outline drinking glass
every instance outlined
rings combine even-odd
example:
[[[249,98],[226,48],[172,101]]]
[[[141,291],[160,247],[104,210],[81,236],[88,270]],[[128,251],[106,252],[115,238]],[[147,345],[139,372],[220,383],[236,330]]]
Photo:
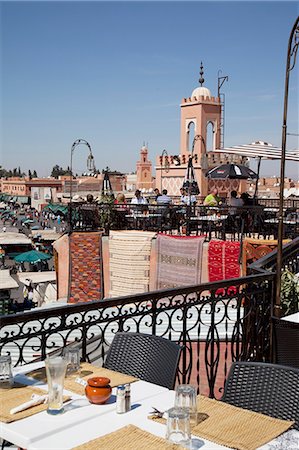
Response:
[[[67,362],[65,358],[61,357],[48,357],[45,362],[46,371],[47,375],[48,389],[48,396],[49,396],[47,412],[50,414],[55,415],[59,414],[63,412],[63,390],[65,374],[66,374]]]
[[[79,376],[80,374],[80,351],[79,347],[75,346],[69,346],[71,347],[66,347],[64,350],[63,355],[67,362],[67,365],[66,376],[75,375]]]
[[[197,411],[197,399],[196,390],[194,386],[188,385],[180,385],[176,387],[175,402],[175,407],[183,408],[185,410],[189,413],[191,426],[196,426],[198,422]]]
[[[170,443],[180,445],[187,448],[190,448],[191,439],[190,422],[190,417],[188,412],[186,409],[174,407],[167,411],[167,425],[166,438]]]
[[[1,356],[0,357],[0,388],[11,388],[13,385],[13,378],[11,366],[11,356],[9,355],[3,355]]]

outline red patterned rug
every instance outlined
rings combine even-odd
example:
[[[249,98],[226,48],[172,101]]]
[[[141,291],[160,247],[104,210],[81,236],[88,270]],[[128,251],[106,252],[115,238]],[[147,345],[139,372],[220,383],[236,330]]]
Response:
[[[236,242],[215,240],[211,240],[209,244],[208,253],[208,266],[209,282],[220,281],[240,277],[240,266],[239,262],[240,242]],[[232,286],[227,290],[232,292],[236,289]],[[215,293],[221,294],[223,290],[219,290]]]

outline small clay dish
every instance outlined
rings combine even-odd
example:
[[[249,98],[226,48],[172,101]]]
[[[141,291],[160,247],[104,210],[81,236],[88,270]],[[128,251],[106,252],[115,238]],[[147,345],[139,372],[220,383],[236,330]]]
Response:
[[[110,384],[111,379],[104,377],[92,377],[87,380],[88,385],[85,388],[85,393],[87,398],[91,403],[96,404],[103,404],[110,398],[112,391]]]

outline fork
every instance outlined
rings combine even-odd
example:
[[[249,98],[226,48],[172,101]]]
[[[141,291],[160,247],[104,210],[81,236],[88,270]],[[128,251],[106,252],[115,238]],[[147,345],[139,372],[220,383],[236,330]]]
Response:
[[[154,407],[152,407],[153,410],[154,411],[149,414],[156,416],[158,418],[163,418],[163,416],[165,412],[163,412]]]

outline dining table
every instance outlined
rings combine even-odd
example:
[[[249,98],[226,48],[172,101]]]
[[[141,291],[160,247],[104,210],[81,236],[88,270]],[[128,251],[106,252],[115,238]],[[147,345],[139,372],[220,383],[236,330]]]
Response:
[[[56,416],[52,416],[43,411],[11,423],[0,422],[0,437],[24,449],[31,450],[66,450],[74,448],[92,440],[109,434],[130,424],[161,438],[165,438],[166,425],[150,419],[148,414],[155,408],[163,412],[174,406],[175,391],[141,380],[131,383],[131,396],[132,406],[129,412],[122,414],[116,414],[116,391],[114,387],[111,398],[103,405],[96,405],[89,403],[85,396],[79,395],[65,390],[64,393],[70,395],[71,399],[65,404],[64,413]],[[284,448],[291,450],[298,450],[299,431],[290,430],[263,446],[259,450],[276,450]],[[32,384],[46,390],[48,385],[44,382],[37,382],[25,374],[44,365],[41,361],[14,369],[14,380],[24,384]],[[204,438],[192,436],[192,449],[217,450],[230,448],[212,442]],[[133,450],[141,448],[136,441],[136,446]]]
[[[225,224],[228,218],[228,214],[223,214],[219,215],[215,214],[209,215],[202,215],[193,216],[189,217],[187,222],[192,230],[192,224],[196,224],[197,226],[201,226],[201,231],[208,234],[209,241],[212,237],[212,231],[216,231],[220,233],[222,239],[225,240]]]
[[[299,312],[295,313],[282,317],[281,320],[289,321],[290,322],[299,323]]]

